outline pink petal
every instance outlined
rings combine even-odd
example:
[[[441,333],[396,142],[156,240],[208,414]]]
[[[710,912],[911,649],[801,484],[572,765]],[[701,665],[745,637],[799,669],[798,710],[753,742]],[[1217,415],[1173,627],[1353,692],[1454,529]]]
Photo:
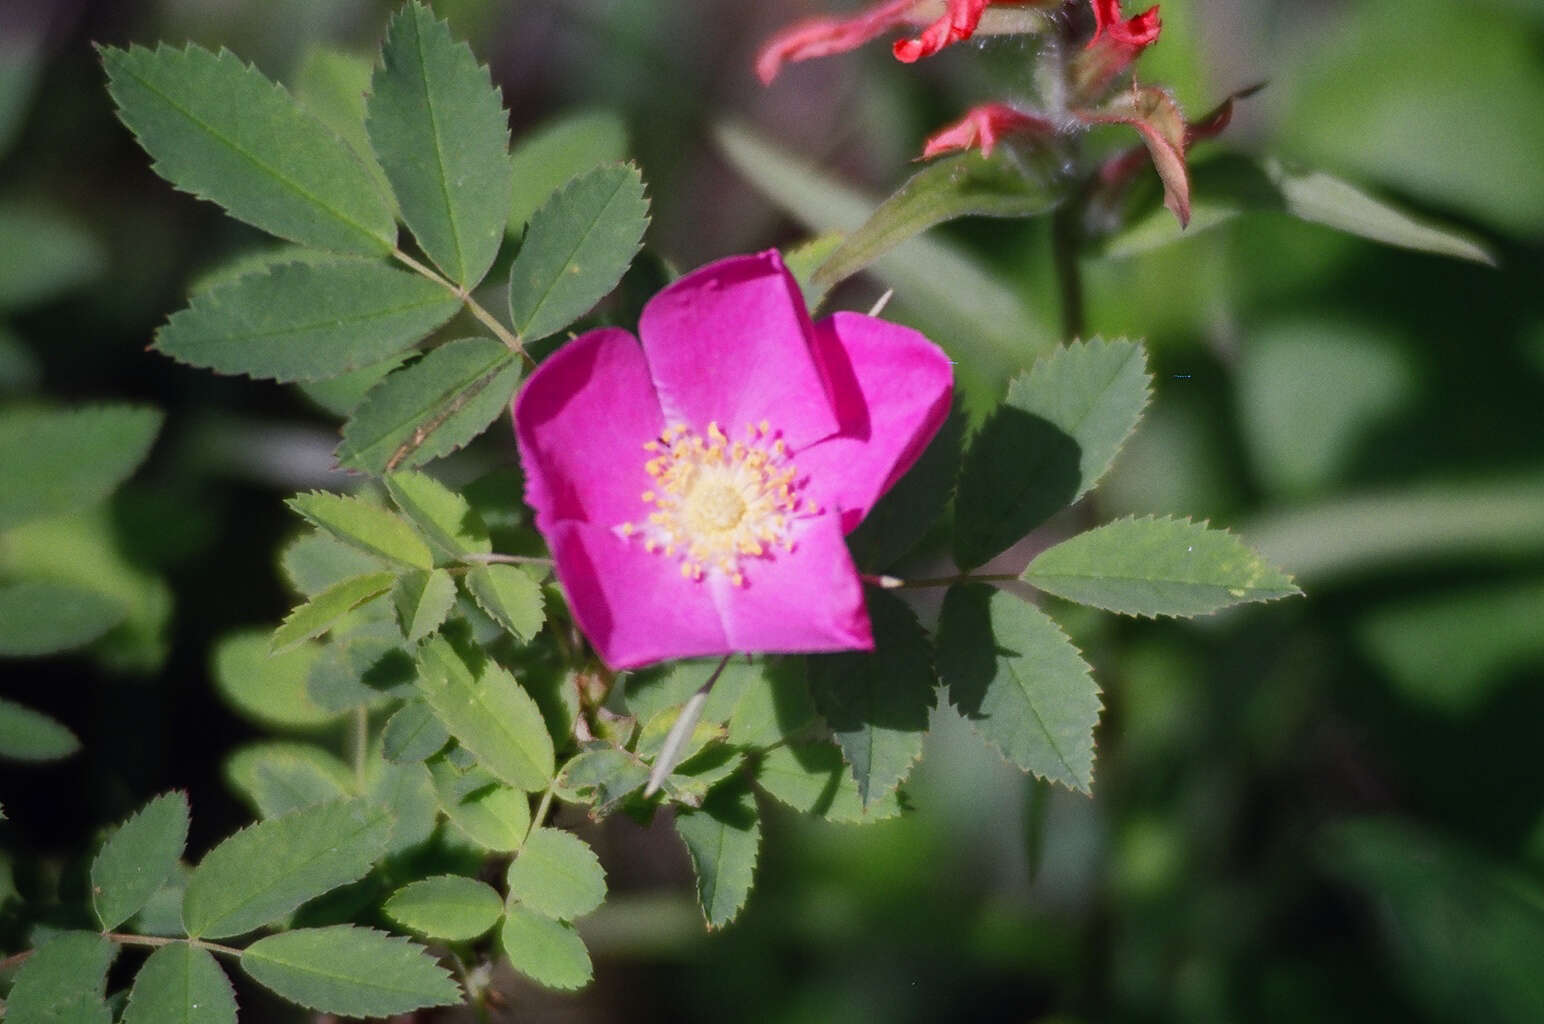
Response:
[[[978,145],[984,155],[990,155],[998,140],[1005,135],[1036,132],[1047,133],[1054,130],[1054,126],[1046,119],[1026,114],[1002,103],[990,103],[971,108],[961,120],[940,130],[927,139],[922,156],[928,158],[952,150],[966,150]]]
[[[808,652],[873,649],[873,638],[862,590],[836,515],[821,515],[802,520],[792,551],[779,550],[769,557],[743,560],[741,566],[747,582],[739,588],[719,575],[702,582],[713,588],[729,645],[725,650],[757,652]]]
[[[630,668],[662,660],[724,653],[738,649],[728,642],[708,582],[683,579],[676,559],[645,551],[640,543],[620,538],[608,528],[572,521],[556,523],[545,531],[556,563],[557,577],[565,590],[578,625],[607,665],[614,669]]]
[[[870,7],[850,18],[817,17],[798,22],[773,36],[759,51],[755,64],[757,75],[764,84],[771,84],[785,62],[795,62],[850,51],[895,27],[908,22],[908,14],[921,0],[888,0]]]
[[[949,0],[946,14],[932,23],[917,38],[897,41],[893,46],[893,54],[898,60],[909,63],[933,54],[953,43],[969,38],[977,28],[985,8],[997,0]]]
[[[648,363],[667,420],[703,431],[715,420],[728,432],[766,419],[794,449],[835,432],[837,422],[809,346],[812,330],[799,289],[774,249],[758,254],[734,257],[712,263],[676,281],[651,299],[641,314],[639,329]]]
[[[855,313],[837,313],[816,324],[816,351],[827,373],[843,428],[840,433],[794,453],[793,460],[820,504],[841,509],[843,531],[854,530],[873,505],[916,461],[948,416],[952,390],[952,364],[941,350],[916,330]]]
[[[608,528],[636,518],[644,508],[639,496],[653,483],[643,467],[647,456],[641,445],[661,432],[665,424],[642,350],[636,339],[623,329],[607,328],[588,333],[562,346],[534,371],[515,400],[512,413],[526,481],[526,495],[544,531],[560,520],[583,520]]]
[[[1096,29],[1086,48],[1073,63],[1074,103],[1092,102],[1100,96],[1113,78],[1134,62],[1144,49],[1157,41],[1162,26],[1157,6],[1129,19],[1121,19],[1119,0],[1092,0],[1096,24]]]

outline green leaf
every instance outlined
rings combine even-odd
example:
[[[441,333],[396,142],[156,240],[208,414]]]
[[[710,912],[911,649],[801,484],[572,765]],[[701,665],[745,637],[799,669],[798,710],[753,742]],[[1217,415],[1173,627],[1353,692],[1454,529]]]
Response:
[[[1544,987],[1539,979],[1537,950],[1544,947],[1544,889],[1535,875],[1491,860],[1479,851],[1430,834],[1410,824],[1388,819],[1362,819],[1345,822],[1328,830],[1320,858],[1337,875],[1363,893],[1415,1005],[1420,1005],[1435,1019],[1486,1021],[1501,1024],[1530,1024],[1544,1016]]]
[[[299,929],[263,938],[248,946],[241,954],[241,967],[251,978],[287,1000],[316,1011],[351,1017],[380,1017],[408,1013],[421,1007],[455,1005],[463,996],[452,977],[421,946],[406,939],[355,926],[339,925],[330,927]]]
[[[593,968],[585,945],[570,923],[553,920],[519,905],[512,905],[507,908],[500,932],[500,944],[514,969],[550,989],[575,990],[587,984],[593,976]]]
[[[799,245],[786,249],[783,253],[785,267],[797,282],[807,309],[813,314],[824,300],[829,290],[826,286],[815,283],[813,279],[816,272],[842,245],[846,237],[843,233],[833,232],[816,236]]]
[[[521,367],[514,354],[493,339],[467,338],[440,345],[416,363],[390,374],[368,394],[343,428],[343,441],[335,455],[341,468],[379,474],[417,466],[458,449],[482,432],[507,407],[520,377]]]
[[[389,23],[380,64],[372,77],[366,125],[370,143],[391,183],[405,221],[426,253],[452,280],[468,289],[476,285],[492,264],[503,237],[511,175],[508,153],[508,124],[499,93],[468,47],[453,40],[448,26],[418,2],[401,7]]]
[[[154,950],[138,971],[121,1024],[237,1024],[237,1004],[231,983],[210,952],[181,941]]]
[[[1287,575],[1270,566],[1232,534],[1184,519],[1128,517],[1080,534],[1039,554],[1019,577],[1035,587],[1068,599],[1123,614],[1187,616],[1206,614],[1237,603],[1270,600],[1302,593]]]
[[[44,24],[25,25],[17,24],[8,27],[7,38],[0,46],[0,155],[6,154],[24,123],[41,78],[43,59]]]
[[[183,903],[183,921],[190,937],[217,938],[240,935],[276,920],[313,898],[363,877],[383,853],[391,822],[387,811],[354,801],[316,806],[258,823],[232,835],[209,852],[190,876]]]
[[[158,332],[153,347],[180,362],[226,374],[240,374],[284,382],[323,379],[376,364],[414,345],[459,310],[460,301],[438,284],[416,275],[373,260],[336,258],[329,262],[285,262],[200,292]]]
[[[585,313],[614,288],[638,251],[649,218],[643,180],[636,166],[603,166],[580,176],[550,198],[532,217],[523,243],[511,269],[509,291],[511,317],[518,334],[532,340],[552,335]]]
[[[879,499],[847,541],[855,562],[861,567],[877,570],[888,568],[920,543],[929,529],[944,512],[953,494],[960,467],[965,418],[957,409],[944,423],[927,448],[907,473]]]
[[[1006,399],[973,439],[962,468],[956,505],[955,559],[963,569],[981,565],[1096,486],[1140,419],[1151,393],[1142,346],[1125,340],[1107,342],[1097,338],[1069,345],[1037,361],[1033,369],[1011,382]]]
[[[104,936],[90,932],[68,931],[58,934],[36,949],[19,970],[6,1001],[6,1024],[111,1024],[112,1017],[105,1003],[106,974],[118,948]]]
[[[382,196],[390,196],[391,187],[371,148],[365,128],[366,97],[370,90],[373,62],[370,56],[313,46],[304,56],[294,78],[293,87],[296,97],[303,105],[346,143],[356,158],[364,165]]]
[[[155,161],[154,170],[178,188],[221,205],[234,217],[290,241],[321,248],[369,254],[390,252],[395,243],[395,224],[390,206],[368,172],[341,139],[261,73],[226,50],[217,55],[192,44],[185,49],[104,48],[100,51],[120,117]]]
[[[213,653],[213,674],[217,688],[232,707],[247,717],[262,724],[284,728],[309,728],[329,723],[337,718],[338,712],[319,706],[308,693],[307,680],[318,653],[317,645],[303,645],[280,654],[269,655],[270,633],[263,630],[246,630],[222,637]]]
[[[402,352],[377,362],[329,379],[297,383],[297,389],[317,406],[339,418],[346,418],[355,410],[369,392],[389,374],[403,365],[410,353]]]
[[[415,644],[439,628],[445,620],[456,600],[455,580],[443,569],[421,570],[399,576],[393,591],[393,602],[403,634],[410,644]]]
[[[537,705],[506,669],[486,657],[474,668],[441,636],[426,642],[420,654],[418,688],[454,738],[499,779],[518,789],[533,793],[546,788],[555,770],[553,745]]]
[[[605,874],[592,848],[576,835],[559,829],[539,828],[531,832],[508,869],[507,880],[509,898],[550,918],[570,921],[586,915],[601,905],[607,892]]]
[[[756,782],[766,793],[788,806],[807,814],[813,814],[833,823],[866,824],[898,817],[902,809],[899,790],[894,790],[865,807],[855,779],[844,761],[841,750],[835,745],[822,743],[779,746],[769,751],[763,756],[756,775]]]
[[[933,161],[917,173],[875,209],[862,226],[848,235],[843,243],[815,273],[811,284],[826,290],[864,268],[897,245],[939,223],[962,216],[1031,217],[1056,207],[1066,193],[1046,176],[1031,177],[1006,148],[994,157],[984,157],[978,152],[965,152]]]
[[[383,562],[366,554],[355,547],[337,540],[325,532],[308,529],[285,547],[280,555],[280,566],[287,581],[299,595],[312,598],[337,583],[350,578],[382,570],[386,566]]]
[[[79,740],[69,729],[49,716],[6,699],[0,697],[0,757],[17,761],[51,761],[68,757],[80,749]]]
[[[649,778],[649,768],[628,752],[611,746],[601,746],[580,752],[564,766],[558,778],[557,794],[566,801],[592,803],[591,818],[598,820],[607,816],[629,796],[643,787]]]
[[[449,757],[440,754],[427,762],[439,805],[456,827],[477,845],[494,852],[512,852],[518,848],[529,830],[531,822],[529,798],[526,793],[500,784],[491,773],[475,765],[464,771],[455,766]]]
[[[756,747],[771,747],[805,730],[818,721],[818,714],[810,693],[805,657],[767,658],[761,673],[748,684],[736,704],[729,720],[729,741],[737,746]]]
[[[351,795],[354,787],[353,774],[347,766],[333,754],[313,745],[287,742],[260,742],[246,745],[233,752],[225,762],[224,773],[231,786],[247,799],[263,818],[275,818],[296,810],[346,798]]]
[[[1094,759],[1093,731],[1101,709],[1099,691],[1082,656],[1052,619],[1020,598],[981,584],[952,586],[946,595],[938,630],[939,669],[953,703],[982,735],[1020,769],[1086,794],[1091,791]]]
[[[0,586],[0,657],[43,656],[82,647],[96,640],[123,621],[128,611],[121,603],[105,595],[73,585],[43,581],[26,581]]]
[[[512,564],[488,564],[472,568],[464,578],[465,584],[479,606],[523,643],[532,640],[543,625],[544,617],[541,588],[532,577]]]
[[[393,699],[412,696],[416,669],[413,652],[404,643],[402,634],[385,602],[368,605],[344,619],[342,628],[334,632],[313,665],[307,680],[307,691],[319,706],[335,712],[364,708],[376,708]],[[380,617],[362,622],[360,616],[379,610]]]
[[[127,820],[109,836],[92,862],[90,874],[93,907],[103,931],[112,931],[136,914],[173,873],[184,850],[189,824],[189,809],[186,795],[181,792],[170,792],[153,799]]]
[[[491,551],[491,544],[486,526],[466,499],[428,475],[419,472],[403,471],[385,477],[387,490],[397,507],[418,529],[438,555],[447,560],[456,561],[468,553],[486,553]]]
[[[376,757],[366,761],[366,797],[371,803],[387,808],[393,819],[392,828],[388,841],[388,855],[401,854],[428,841],[436,830],[438,818],[438,803],[428,771],[422,763],[395,764]]]
[[[395,578],[391,572],[381,572],[340,582],[294,610],[273,634],[270,643],[270,650],[273,655],[281,655],[296,648],[305,641],[328,631],[338,620],[363,604],[387,593],[392,589]]]
[[[382,753],[387,760],[400,763],[421,762],[441,750],[450,739],[448,732],[425,700],[410,700],[397,710],[386,723],[382,736]]]
[[[100,275],[108,266],[108,256],[102,243],[72,215],[30,198],[0,200],[0,310],[16,310],[42,303],[80,287]],[[7,54],[0,53],[0,64],[4,63]]]
[[[145,458],[164,418],[158,410],[120,403],[54,410],[14,408],[0,412],[0,481],[0,531],[27,521],[77,509],[101,501],[117,488]]]
[[[756,804],[748,784],[742,781],[723,785],[711,791],[700,809],[678,808],[674,826],[686,846],[696,876],[698,900],[709,928],[719,928],[731,922],[744,905],[751,889],[761,833]]]
[[[853,770],[862,804],[868,807],[895,788],[906,776],[920,755],[929,712],[934,703],[932,653],[926,635],[909,608],[896,597],[870,588],[866,593],[875,642],[873,653],[853,652],[809,657],[809,690]]]
[[[1227,153],[1193,168],[1195,202],[1193,221],[1185,230],[1161,209],[1139,219],[1110,240],[1104,251],[1107,257],[1118,259],[1145,253],[1229,221],[1242,214],[1280,212],[1381,244],[1495,265],[1493,253],[1461,231],[1416,216],[1378,198],[1344,180],[1324,172],[1289,165],[1272,158],[1260,160]]]
[[[428,937],[451,941],[469,941],[484,934],[497,924],[503,912],[503,901],[492,887],[477,880],[455,875],[442,875],[416,881],[397,890],[384,904],[383,911],[398,924]]]
[[[290,507],[315,525],[367,553],[410,568],[431,569],[434,563],[428,547],[411,526],[393,513],[352,496],[313,491],[295,496],[286,502]]]
[[[626,127],[620,117],[608,110],[589,110],[560,115],[542,124],[525,135],[515,147],[512,157],[514,183],[508,218],[508,228],[518,234],[535,211],[558,189],[573,178],[600,165],[620,163],[629,155]]]

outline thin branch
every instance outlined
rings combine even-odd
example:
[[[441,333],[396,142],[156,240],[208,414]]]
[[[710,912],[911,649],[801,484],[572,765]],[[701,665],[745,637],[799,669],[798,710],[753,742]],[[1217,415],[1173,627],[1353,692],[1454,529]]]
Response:
[[[864,581],[884,589],[915,589],[933,587],[946,587],[963,583],[980,582],[989,583],[1018,581],[1019,576],[1011,573],[985,574],[962,573],[950,576],[907,580],[885,575],[876,576],[866,574],[861,577]]]
[[[463,553],[460,557],[463,562],[493,563],[526,564],[549,566],[554,565],[554,559],[547,557],[510,555],[495,553]]]
[[[731,655],[725,655],[703,685],[686,702],[667,735],[660,751],[656,757],[643,796],[649,797],[659,790],[667,776],[679,764],[680,756],[697,724],[711,689],[729,662]]]
[[[467,290],[458,286],[429,267],[399,249],[393,249],[392,256],[409,268],[451,292],[467,309],[477,319],[482,323],[508,348],[522,357],[529,366],[534,366],[535,362],[525,350],[518,336],[507,328],[473,298]]]

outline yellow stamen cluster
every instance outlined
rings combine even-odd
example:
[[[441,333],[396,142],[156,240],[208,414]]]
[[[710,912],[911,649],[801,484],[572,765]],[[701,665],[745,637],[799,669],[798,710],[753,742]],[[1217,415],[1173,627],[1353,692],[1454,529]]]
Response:
[[[716,421],[708,425],[705,437],[685,425],[674,425],[642,446],[648,455],[644,468],[655,483],[640,496],[651,510],[641,522],[622,523],[615,529],[623,537],[641,536],[645,550],[681,558],[680,571],[685,579],[700,580],[716,570],[736,586],[745,585],[741,559],[769,556],[775,549],[793,550],[789,523],[799,516],[819,513],[819,506],[799,495],[802,484],[795,467],[788,461],[786,443],[765,422],[745,425],[744,440],[732,441]]]

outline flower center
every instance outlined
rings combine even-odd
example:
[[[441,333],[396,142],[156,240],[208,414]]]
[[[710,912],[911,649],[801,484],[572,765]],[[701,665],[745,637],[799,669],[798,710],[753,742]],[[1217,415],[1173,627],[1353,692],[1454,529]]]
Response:
[[[716,571],[738,586],[744,585],[743,559],[770,557],[775,549],[793,550],[790,521],[821,511],[814,502],[800,497],[804,484],[788,457],[784,442],[765,420],[759,425],[747,425],[743,441],[731,441],[716,422],[708,424],[705,437],[686,425],[674,425],[642,446],[649,455],[644,467],[656,484],[641,497],[650,510],[642,521],[621,523],[615,530],[623,537],[641,536],[646,551],[680,559],[681,576],[697,581]]]

